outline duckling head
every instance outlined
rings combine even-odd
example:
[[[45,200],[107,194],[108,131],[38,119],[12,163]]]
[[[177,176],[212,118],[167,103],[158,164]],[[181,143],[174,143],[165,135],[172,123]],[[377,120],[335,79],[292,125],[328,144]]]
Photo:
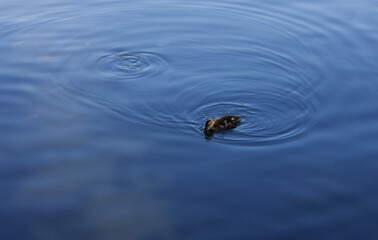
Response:
[[[205,134],[209,134],[210,133],[214,130],[213,128],[215,121],[212,119],[208,119],[205,123],[205,127],[203,131]]]

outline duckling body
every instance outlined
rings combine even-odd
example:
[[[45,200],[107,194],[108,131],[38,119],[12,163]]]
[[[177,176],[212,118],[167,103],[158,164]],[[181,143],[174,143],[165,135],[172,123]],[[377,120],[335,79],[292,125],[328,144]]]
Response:
[[[205,124],[204,133],[211,133],[215,130],[221,130],[235,128],[237,124],[241,121],[240,116],[228,115],[227,115],[214,119],[208,119]]]

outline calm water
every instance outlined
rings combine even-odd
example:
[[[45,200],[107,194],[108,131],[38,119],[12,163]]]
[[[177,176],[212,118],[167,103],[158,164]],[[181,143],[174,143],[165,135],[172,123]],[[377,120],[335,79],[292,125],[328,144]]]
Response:
[[[378,233],[378,4],[375,0],[352,1],[335,0],[311,2],[298,0],[282,1],[213,0],[207,1],[152,0],[132,1],[44,1],[2,0],[0,7],[0,238],[9,240],[124,239],[136,240],[179,239],[247,239],[378,239]],[[243,120],[238,128],[206,138],[201,131],[206,120],[225,114],[240,114]]]

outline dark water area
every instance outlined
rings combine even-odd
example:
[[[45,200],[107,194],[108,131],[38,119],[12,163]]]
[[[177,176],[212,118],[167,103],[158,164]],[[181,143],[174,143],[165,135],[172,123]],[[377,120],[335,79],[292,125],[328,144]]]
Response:
[[[378,3],[372,0],[358,1],[231,1],[227,0],[213,1],[144,0],[140,1],[44,1],[2,0],[0,8],[0,239],[14,240],[77,239],[204,239],[378,239]],[[225,114],[241,115],[242,121],[237,128],[206,138],[202,131],[206,119],[218,117]]]

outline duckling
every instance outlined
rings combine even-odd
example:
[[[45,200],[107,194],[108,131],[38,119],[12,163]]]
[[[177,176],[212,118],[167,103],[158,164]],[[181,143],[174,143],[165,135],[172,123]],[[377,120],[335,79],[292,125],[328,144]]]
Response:
[[[236,126],[241,120],[240,116],[228,115],[227,115],[214,119],[209,119],[206,121],[204,130],[203,130],[205,134],[212,134],[214,130],[221,130],[235,128]]]

